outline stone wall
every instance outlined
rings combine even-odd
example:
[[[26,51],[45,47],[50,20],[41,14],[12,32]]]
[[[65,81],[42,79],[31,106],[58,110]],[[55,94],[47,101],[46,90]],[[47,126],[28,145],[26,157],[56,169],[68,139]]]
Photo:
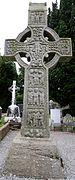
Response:
[[[9,124],[10,123],[6,123],[5,125],[0,128],[0,141],[3,139],[10,129]]]

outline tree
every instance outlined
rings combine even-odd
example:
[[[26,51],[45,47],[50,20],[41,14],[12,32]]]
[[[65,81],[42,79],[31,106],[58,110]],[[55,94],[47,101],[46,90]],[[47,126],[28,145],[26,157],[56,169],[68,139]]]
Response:
[[[58,33],[60,37],[67,37],[67,26],[64,20],[60,20],[59,23]]]
[[[75,60],[75,6],[73,2],[72,4],[71,17],[69,22],[70,24],[70,36],[72,40],[73,53],[73,57]]]
[[[56,1],[54,4],[52,1],[52,12],[49,7],[48,12],[48,26],[53,29],[56,30],[56,29],[58,25],[59,17],[59,10],[57,4],[58,4],[57,1],[57,0]]]
[[[1,105],[4,112],[7,110],[8,105],[12,104],[11,103],[11,94],[8,90],[8,89],[12,84],[13,80],[17,80],[17,76],[18,78],[17,73],[15,63],[11,61],[11,58],[9,62],[9,60],[10,59],[3,56],[1,56],[0,59],[0,107]]]
[[[18,80],[17,84],[20,88],[20,91],[16,93],[16,100],[17,104],[23,104],[23,97],[24,83],[24,68],[20,67],[20,72],[18,76]]]
[[[70,113],[73,115],[75,115],[75,95],[74,91],[75,87],[75,2],[74,0],[70,0],[64,1],[66,0],[61,0],[60,2],[60,6],[58,20],[58,24],[56,25],[53,23],[51,15],[55,12],[54,11],[53,8],[51,13],[50,11],[50,22],[49,27],[50,27],[52,23],[52,28],[58,33],[60,37],[70,37],[72,40],[73,56],[70,62],[69,63],[65,63],[61,64],[59,62],[57,66],[54,70],[50,71],[49,72],[49,83],[50,95],[50,99],[54,99],[55,101],[59,102],[61,106],[64,106],[68,104],[70,105]],[[55,15],[54,17],[54,23],[56,20]]]
[[[63,64],[58,63],[57,68],[52,71],[48,73],[50,73],[49,78],[49,83],[50,95],[50,99],[56,100],[56,101],[62,106],[60,107],[65,106],[69,104],[70,108],[70,113],[73,115],[75,112],[75,95],[74,91],[75,87],[75,75],[74,77],[75,71],[75,64],[73,64],[70,62],[66,63],[67,64],[63,63]]]
[[[65,21],[65,22],[69,27],[69,20],[71,17],[72,4],[72,0],[66,0],[68,1],[62,0],[60,0],[60,10],[59,11],[60,15],[60,19],[64,21]]]

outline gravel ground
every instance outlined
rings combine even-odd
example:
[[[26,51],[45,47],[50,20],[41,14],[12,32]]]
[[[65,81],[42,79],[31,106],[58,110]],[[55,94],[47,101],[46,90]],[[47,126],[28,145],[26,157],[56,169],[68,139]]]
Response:
[[[75,134],[68,133],[62,132],[53,132],[53,130],[51,133],[51,137],[54,142],[55,144],[56,142],[56,145],[61,156],[63,160],[65,171],[65,179],[70,180],[75,180]],[[17,135],[18,131],[10,131],[7,135],[0,143],[0,174],[2,174],[2,169],[4,165],[6,159],[8,155],[8,153],[12,144],[12,142],[15,136]],[[0,180],[33,180],[35,179],[25,178],[21,178],[14,176],[13,177],[10,173],[10,177],[5,176],[1,175],[0,176]]]
[[[63,160],[65,171],[65,179],[70,180],[75,180],[75,134],[67,132],[51,132],[51,137],[56,144],[56,145],[58,149],[59,153]]]
[[[26,178],[19,178],[15,176],[11,176],[13,175],[11,173],[9,177],[7,176],[2,175],[2,170],[4,166],[5,161],[7,157],[12,144],[13,140],[17,134],[19,132],[17,131],[12,131],[10,130],[6,136],[0,143],[0,180],[26,180]]]
[[[5,160],[7,156],[9,151],[12,144],[12,142],[17,133],[17,131],[12,131],[10,130],[6,136],[0,143],[0,168],[1,170],[4,165],[5,161]]]

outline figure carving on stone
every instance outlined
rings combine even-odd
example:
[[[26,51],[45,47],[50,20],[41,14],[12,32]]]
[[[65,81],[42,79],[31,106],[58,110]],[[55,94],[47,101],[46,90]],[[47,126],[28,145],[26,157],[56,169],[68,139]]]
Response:
[[[39,104],[43,106],[44,104],[44,91],[45,90],[41,89],[39,91]]]
[[[34,111],[31,110],[28,114],[28,118],[27,123],[29,127],[43,127],[44,128],[45,127],[43,121],[44,116],[44,112],[42,111],[36,111],[32,110]]]
[[[40,111],[41,112],[37,112],[37,122],[39,127],[44,127],[43,119],[44,117],[43,118],[44,114],[44,113]]]

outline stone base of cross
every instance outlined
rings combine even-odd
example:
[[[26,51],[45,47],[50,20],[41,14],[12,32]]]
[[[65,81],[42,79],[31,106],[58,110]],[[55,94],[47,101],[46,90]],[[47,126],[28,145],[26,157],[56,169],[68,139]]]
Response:
[[[29,4],[28,19],[28,27],[21,33],[20,33],[16,39],[10,39],[12,40],[7,39],[5,42],[5,55],[8,56],[15,56],[16,59],[19,64],[25,68],[24,89],[23,109],[23,113],[22,126],[21,133],[23,136],[36,137],[48,137],[50,136],[49,125],[49,104],[48,79],[48,69],[51,68],[55,67],[55,65],[59,62],[57,61],[67,60],[72,57],[72,52],[71,39],[69,38],[59,38],[58,34],[53,30],[47,27],[47,8],[46,3],[31,3]],[[44,61],[44,57],[48,55],[49,53],[53,53],[54,57],[49,62],[45,64]],[[29,65],[22,60],[22,57],[26,57],[31,60]]]

